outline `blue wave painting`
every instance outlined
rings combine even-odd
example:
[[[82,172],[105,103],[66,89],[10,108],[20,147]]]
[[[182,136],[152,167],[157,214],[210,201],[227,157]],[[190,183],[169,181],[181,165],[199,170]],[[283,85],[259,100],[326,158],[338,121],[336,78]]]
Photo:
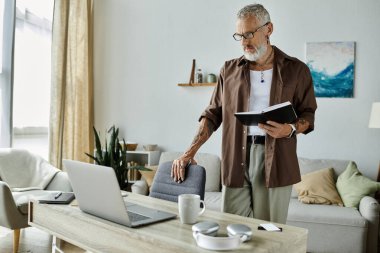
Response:
[[[315,95],[318,97],[337,97],[348,98],[353,97],[354,71],[354,42],[323,42],[319,43],[307,43],[307,64],[311,72],[313,80]]]
[[[354,64],[352,63],[339,73],[335,75],[329,75],[324,71],[318,71],[313,68],[311,64],[307,63],[311,73],[313,80],[315,95],[318,97],[343,97],[347,98],[349,97],[353,97],[353,92]]]

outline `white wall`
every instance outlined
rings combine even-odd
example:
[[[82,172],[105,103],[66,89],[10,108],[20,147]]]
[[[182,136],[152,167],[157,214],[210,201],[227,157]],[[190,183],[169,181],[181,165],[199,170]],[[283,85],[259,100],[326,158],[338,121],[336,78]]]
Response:
[[[235,31],[235,14],[242,6],[253,2],[242,0],[191,0],[95,0],[95,126],[102,131],[113,124],[119,127],[122,135],[128,140],[135,141],[141,144],[157,143],[162,150],[183,151],[191,143],[198,126],[197,120],[200,114],[207,105],[212,93],[213,87],[188,88],[178,87],[177,83],[188,82],[193,57],[206,73],[217,73],[225,60],[238,57],[242,54],[240,44],[232,39],[232,35]],[[378,72],[380,55],[378,47],[380,43],[380,2],[376,0],[335,0],[331,1],[299,0],[286,0],[282,1],[268,0],[260,2],[269,10],[275,30],[271,42],[289,54],[305,61],[305,42],[332,41],[356,41],[355,79],[354,98],[317,98],[318,108],[316,115],[315,131],[308,135],[299,137],[298,153],[302,156],[313,158],[334,158],[355,160],[365,175],[376,178],[380,155],[380,129],[367,129],[372,101],[380,101],[380,81]],[[221,144],[221,129],[201,148],[202,152],[220,154]]]

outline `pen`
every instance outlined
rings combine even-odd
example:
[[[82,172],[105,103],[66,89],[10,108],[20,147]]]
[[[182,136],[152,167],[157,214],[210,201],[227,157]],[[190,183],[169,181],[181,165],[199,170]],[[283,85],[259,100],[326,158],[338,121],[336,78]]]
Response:
[[[55,199],[59,198],[62,194],[62,192],[58,192],[54,197],[54,199]]]

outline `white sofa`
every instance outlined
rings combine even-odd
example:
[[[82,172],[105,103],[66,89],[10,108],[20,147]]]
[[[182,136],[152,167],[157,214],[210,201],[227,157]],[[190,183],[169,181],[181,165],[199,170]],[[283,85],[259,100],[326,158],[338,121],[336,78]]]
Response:
[[[297,194],[294,190],[290,202],[287,224],[305,228],[309,230],[307,252],[323,252],[360,253],[362,252],[373,253],[377,252],[377,246],[379,218],[379,205],[375,199],[369,196],[364,197],[360,203],[359,209],[327,205],[314,205],[304,204],[298,201]],[[194,159],[206,169],[206,186],[205,196],[206,208],[214,210],[221,211],[221,183],[220,160],[218,156],[210,154],[198,153]],[[301,174],[329,167],[333,167],[336,174],[338,175],[344,171],[350,161],[299,158]],[[173,160],[179,157],[183,153],[177,152],[162,152],[159,163]],[[143,194],[147,194],[147,184],[142,180],[135,183],[132,187],[132,191]]]
[[[359,209],[329,205],[305,204],[299,202],[297,193],[293,190],[288,213],[287,224],[305,228],[309,230],[308,239],[308,246],[307,248],[309,252],[344,252],[361,253],[359,252],[376,253],[377,251],[379,218],[379,205],[375,199],[369,196],[363,197],[360,202]],[[304,174],[321,169],[332,167],[334,169],[336,178],[345,170],[349,162],[343,160],[313,159],[299,158],[301,174]]]

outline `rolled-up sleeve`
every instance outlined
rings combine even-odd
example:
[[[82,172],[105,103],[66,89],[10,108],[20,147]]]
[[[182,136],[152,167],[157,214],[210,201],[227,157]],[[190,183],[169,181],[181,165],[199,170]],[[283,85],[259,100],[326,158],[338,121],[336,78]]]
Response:
[[[223,120],[222,111],[223,93],[224,71],[224,67],[223,67],[220,72],[219,78],[217,84],[215,88],[209,104],[201,115],[199,119],[199,121],[204,117],[212,121],[212,122],[214,126],[214,132],[218,129],[221,124]]]
[[[304,135],[314,130],[315,112],[317,108],[317,105],[314,93],[314,89],[313,85],[312,78],[310,71],[307,65],[303,65],[304,67],[300,70],[304,73],[300,73],[302,80],[296,96],[297,103],[296,110],[299,118],[306,119],[309,123],[309,127],[304,133]]]

